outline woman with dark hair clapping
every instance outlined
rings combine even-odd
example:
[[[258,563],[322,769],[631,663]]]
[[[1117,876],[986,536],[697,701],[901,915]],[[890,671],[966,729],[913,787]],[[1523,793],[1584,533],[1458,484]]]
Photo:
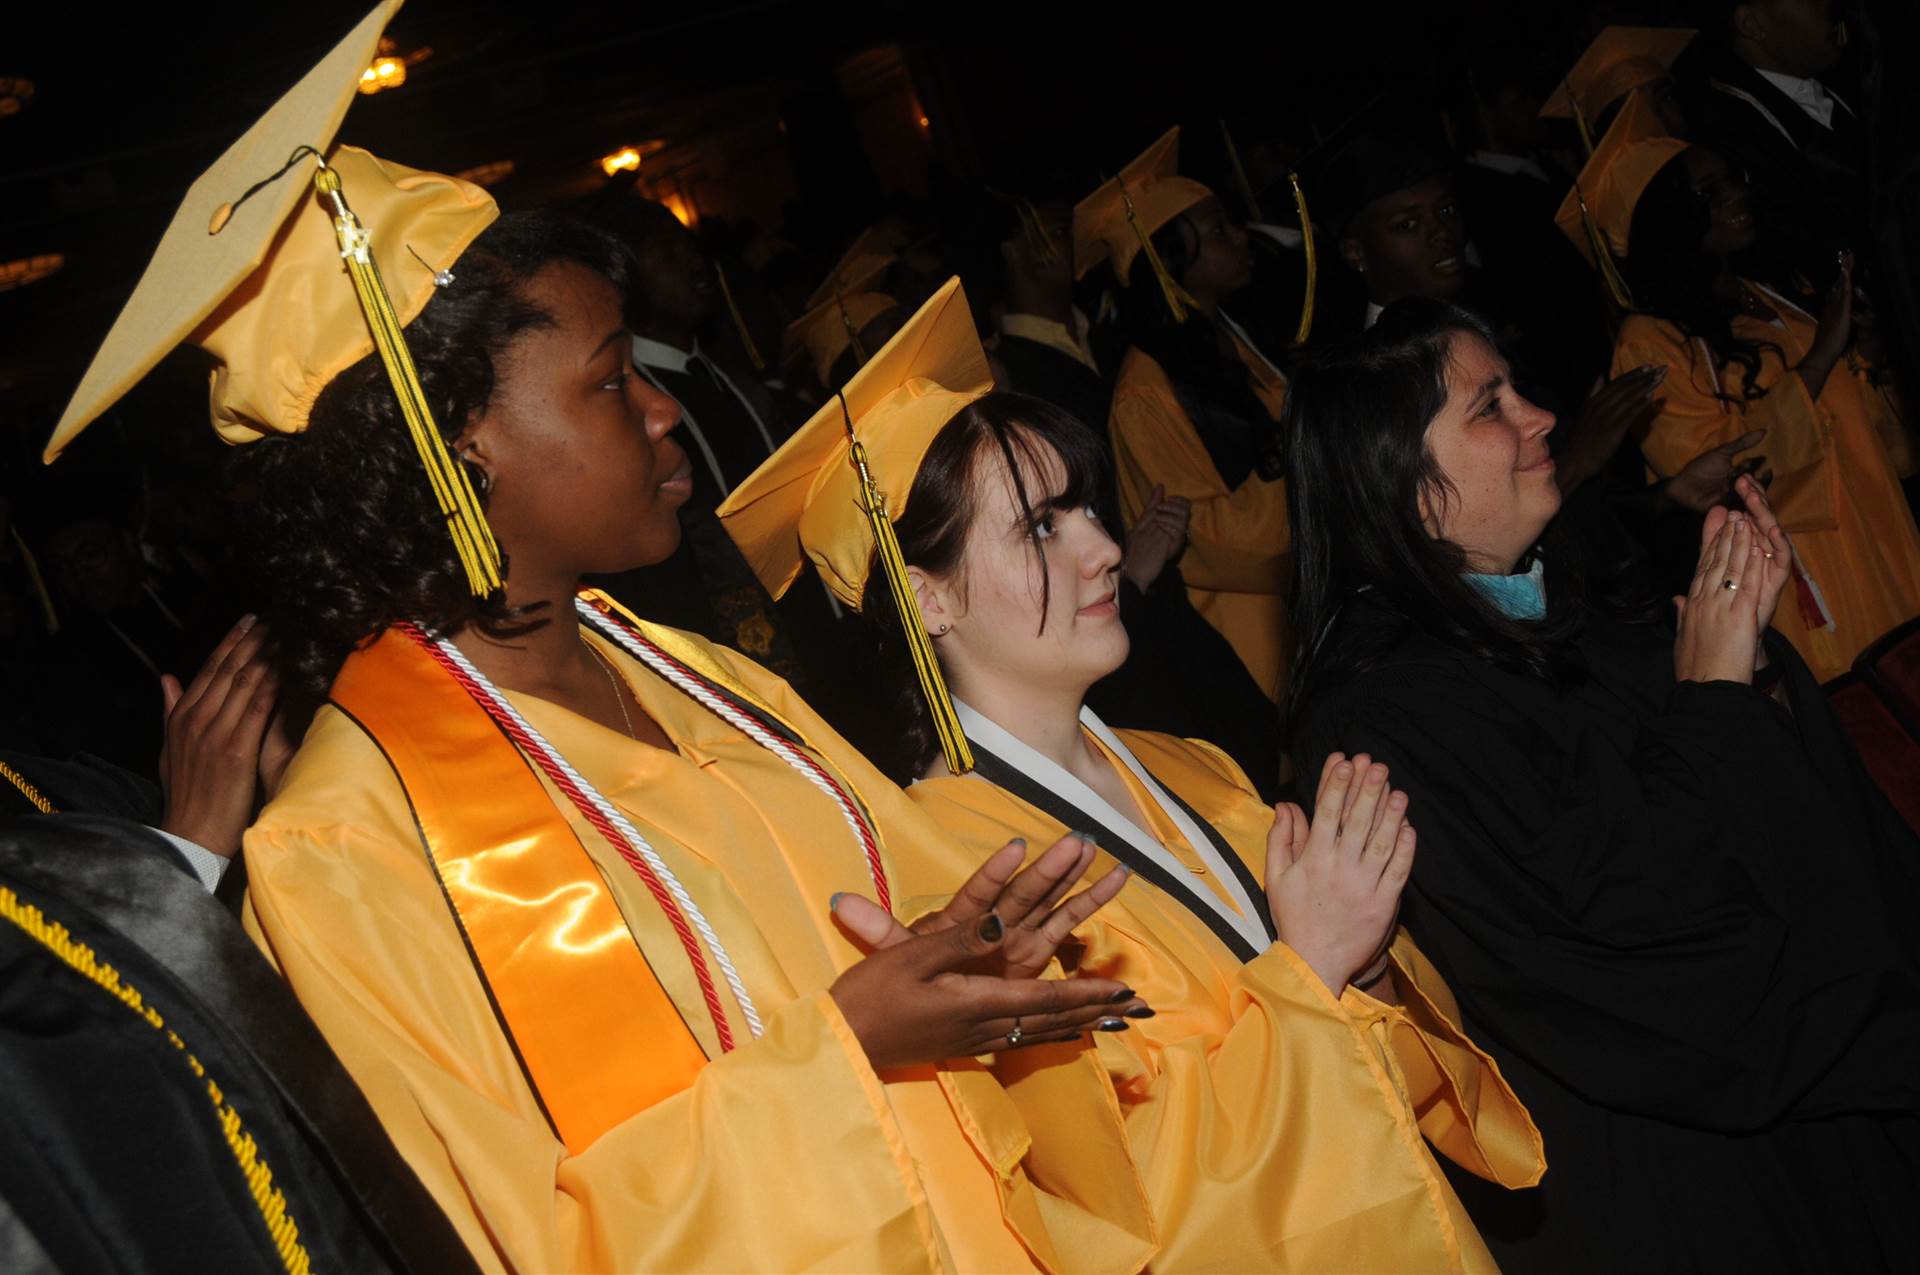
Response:
[[[1294,684],[1296,763],[1308,774],[1331,752],[1366,752],[1387,764],[1419,813],[1421,851],[1403,899],[1403,919],[1457,992],[1467,1028],[1485,1041],[1542,1127],[1552,1168],[1536,1196],[1497,1198],[1461,1190],[1502,1265],[1528,1271],[1903,1269],[1914,1248],[1920,1124],[1920,990],[1909,923],[1915,904],[1913,844],[1860,772],[1804,663],[1766,627],[1789,584],[1793,550],[1752,478],[1737,485],[1745,509],[1706,518],[1698,567],[1672,631],[1604,604],[1550,524],[1559,502],[1545,439],[1555,420],[1514,393],[1488,333],[1474,318],[1443,303],[1413,299],[1391,306],[1368,337],[1298,370],[1292,389],[1296,623],[1304,645]]]

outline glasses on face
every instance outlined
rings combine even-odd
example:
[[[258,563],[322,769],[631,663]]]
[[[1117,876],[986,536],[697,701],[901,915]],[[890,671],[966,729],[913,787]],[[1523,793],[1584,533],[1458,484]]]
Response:
[[[1690,188],[1692,194],[1710,207],[1719,205],[1747,190],[1750,176],[1745,168],[1727,170],[1712,174],[1692,184]]]

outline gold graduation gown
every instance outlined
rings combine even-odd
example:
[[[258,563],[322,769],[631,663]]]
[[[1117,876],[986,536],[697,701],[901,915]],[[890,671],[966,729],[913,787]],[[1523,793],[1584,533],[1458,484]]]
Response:
[[[1246,964],[1180,901],[1137,878],[1101,913],[1106,925],[1088,932],[1082,972],[1126,981],[1158,1012],[1127,1031],[1098,1038],[1160,1226],[1156,1271],[1493,1272],[1495,1264],[1426,1144],[1478,1176],[1512,1187],[1533,1185],[1545,1170],[1540,1134],[1492,1061],[1462,1034],[1452,993],[1402,930],[1391,955],[1403,1004],[1393,1007],[1349,987],[1337,1000],[1297,954],[1279,942]],[[1210,744],[1122,729],[1116,732],[1153,776],[1208,820],[1261,881],[1272,813],[1236,765]],[[1067,831],[1050,816],[977,775],[921,780],[908,792],[964,845],[1024,835],[1037,853]],[[1115,765],[1155,836],[1220,896],[1228,897],[1130,771]],[[1087,873],[1092,880],[1115,864],[1103,850]]]
[[[1641,446],[1653,474],[1670,477],[1700,453],[1764,426],[1769,433],[1759,447],[1774,474],[1769,497],[1833,623],[1832,628],[1810,627],[1794,590],[1784,594],[1773,621],[1823,682],[1846,672],[1862,649],[1920,611],[1920,536],[1895,474],[1909,446],[1893,403],[1852,356],[1834,368],[1816,400],[1793,368],[1811,349],[1817,326],[1809,315],[1766,290],[1754,287],[1781,320],[1778,326],[1756,316],[1739,316],[1732,327],[1737,338],[1773,343],[1781,352],[1764,351],[1756,381],[1764,392],[1750,401],[1742,398],[1746,375],[1738,364],[1716,369],[1703,343],[1686,340],[1672,324],[1643,315],[1629,316],[1620,329],[1613,362],[1615,375],[1647,362],[1671,369],[1657,396],[1659,412]],[[1715,396],[1716,384],[1732,401]]]
[[[245,846],[250,879],[244,920],[361,1086],[396,1144],[489,1271],[1137,1271],[1151,1251],[1152,1226],[1110,1088],[1090,1048],[1003,1087],[972,1060],[876,1076],[826,988],[859,954],[828,917],[834,891],[873,892],[863,858],[837,809],[793,770],[598,635],[590,635],[678,749],[654,750],[537,697],[507,695],[538,731],[637,825],[707,913],[767,1023],[757,1042],[722,989],[739,1047],[723,1056],[685,955],[644,886],[562,796],[559,806],[596,862],[642,951],[710,1059],[687,1088],[619,1122],[578,1154],[570,1155],[545,1118],[493,1013],[419,840],[406,797],[375,743],[339,710],[323,708]],[[945,836],[773,676],[738,654],[650,625],[644,635],[744,699],[769,707],[856,787],[881,834],[893,881]],[[951,893],[959,879],[919,866],[916,886]]]
[[[1269,481],[1254,473],[1233,490],[1222,479],[1162,367],[1150,356],[1135,347],[1123,359],[1112,400],[1110,425],[1121,511],[1129,526],[1142,514],[1156,484],[1192,502],[1188,544],[1178,565],[1195,609],[1228,639],[1258,684],[1278,703],[1285,685],[1288,654],[1284,591],[1289,567],[1290,532],[1284,480]],[[1236,335],[1234,347],[1250,372],[1255,393],[1277,420],[1285,404],[1286,380]]]

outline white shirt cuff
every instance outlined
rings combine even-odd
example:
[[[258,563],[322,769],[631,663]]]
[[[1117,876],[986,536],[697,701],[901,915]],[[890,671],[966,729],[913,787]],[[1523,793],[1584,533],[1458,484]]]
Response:
[[[162,829],[152,829],[168,841],[182,857],[209,894],[216,889],[230,864],[230,860],[215,854],[196,843]]]

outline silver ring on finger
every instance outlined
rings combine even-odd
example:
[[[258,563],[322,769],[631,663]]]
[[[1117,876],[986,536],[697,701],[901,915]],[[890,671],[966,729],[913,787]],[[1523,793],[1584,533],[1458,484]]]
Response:
[[[1731,578],[1728,578],[1723,581],[1723,588],[1730,591],[1737,591],[1740,587],[1737,581]]]
[[[1010,1048],[1018,1046],[1024,1037],[1024,1032],[1021,1026],[1019,1018],[1015,1017],[1013,1025],[1007,1035],[1007,1043]]]

